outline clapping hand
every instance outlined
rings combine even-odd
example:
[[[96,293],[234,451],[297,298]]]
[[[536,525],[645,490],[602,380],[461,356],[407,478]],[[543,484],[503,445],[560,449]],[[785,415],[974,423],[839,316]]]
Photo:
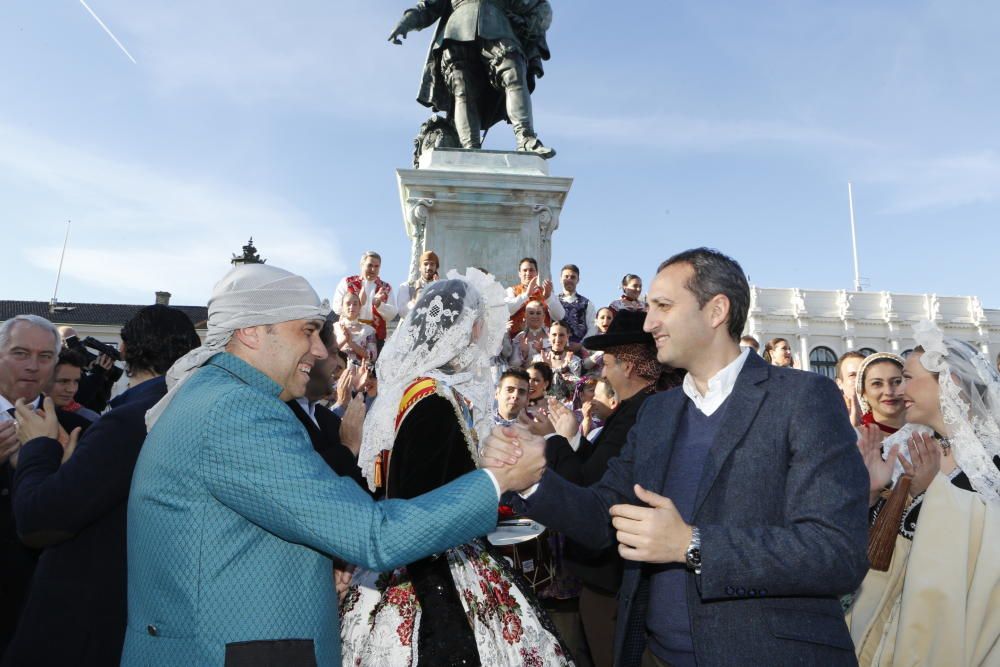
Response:
[[[362,360],[360,367],[355,371],[355,382],[354,389],[358,392],[364,391],[370,376],[370,364],[367,358]]]
[[[531,360],[528,359],[530,350],[530,343],[528,340],[527,335],[523,335],[520,340],[518,345],[519,345],[520,354],[522,358],[526,362]]]
[[[542,408],[530,414],[526,411],[522,411],[518,418],[518,422],[527,428],[534,434],[543,437],[551,434],[556,433],[556,428],[546,409]]]
[[[861,426],[861,419],[862,411],[859,400],[856,393],[852,392],[849,410],[849,416],[852,426],[859,429]]]
[[[59,424],[56,417],[56,409],[51,398],[46,396],[43,404],[44,408],[35,413],[22,399],[18,399],[15,406],[15,413],[17,421],[17,436],[21,445],[40,437],[46,437],[57,440],[63,448],[62,462],[67,461],[75,451],[82,428],[78,427],[68,434]],[[17,464],[17,450],[8,458],[15,468]]]
[[[659,563],[685,562],[687,548],[691,541],[692,529],[682,518],[670,499],[646,490],[637,484],[633,488],[637,499],[649,507],[624,504],[614,505],[609,509],[619,546],[618,551],[622,558],[636,562]]]
[[[551,280],[545,280],[542,284],[542,288],[543,298],[547,300],[551,296],[553,289],[553,284]]]
[[[355,368],[352,364],[348,364],[338,379],[336,387],[336,398],[335,405],[346,407],[351,399],[352,391],[354,380]]]
[[[341,443],[351,451],[354,456],[358,456],[362,440],[363,426],[366,414],[366,404],[362,394],[358,394],[348,403],[341,422],[339,432]]]
[[[556,432],[568,440],[572,439],[579,431],[579,423],[574,413],[556,398],[550,397],[548,400],[548,415],[554,425]]]
[[[896,455],[902,466],[905,474],[912,478],[909,490],[910,496],[914,498],[925,492],[941,468],[941,449],[939,444],[932,436],[921,433],[915,433],[909,439],[908,448],[910,460],[898,453]]]
[[[885,435],[877,425],[871,424],[860,427],[860,436],[858,442],[858,447],[869,474],[870,483],[869,496],[869,507],[874,505],[880,492],[888,485],[891,479],[898,449],[898,445],[892,446],[887,457],[883,459],[882,452],[882,443]]]

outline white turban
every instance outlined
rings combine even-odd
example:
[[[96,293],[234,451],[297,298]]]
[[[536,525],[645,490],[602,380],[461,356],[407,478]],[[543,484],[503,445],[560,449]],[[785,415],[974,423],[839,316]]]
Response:
[[[177,360],[166,373],[167,394],[146,413],[147,429],[151,429],[185,381],[212,357],[225,349],[237,329],[303,319],[324,319],[329,312],[329,307],[321,302],[316,292],[304,278],[282,269],[267,264],[245,264],[232,269],[214,287],[208,305],[208,331],[204,344]]]

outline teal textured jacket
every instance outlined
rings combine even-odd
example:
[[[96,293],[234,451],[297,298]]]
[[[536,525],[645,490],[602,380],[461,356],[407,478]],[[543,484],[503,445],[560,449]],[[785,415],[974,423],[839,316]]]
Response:
[[[487,533],[495,527],[498,499],[494,484],[485,471],[474,471],[432,492],[410,500],[373,501],[353,480],[337,476],[313,449],[305,429],[279,397],[281,386],[233,355],[219,353],[184,385],[147,437],[134,472],[128,508],[128,622],[122,664],[195,667],[229,664],[340,665],[339,622],[331,556],[377,571],[387,571]]]

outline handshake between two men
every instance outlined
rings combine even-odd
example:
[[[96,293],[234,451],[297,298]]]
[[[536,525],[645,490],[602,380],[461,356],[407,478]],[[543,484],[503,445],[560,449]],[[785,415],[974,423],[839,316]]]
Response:
[[[672,500],[634,484],[631,490],[639,504],[616,503],[607,508],[620,556],[627,560],[652,563],[685,563],[693,534],[693,527],[685,522]],[[527,498],[533,493],[536,485],[540,482],[546,467],[546,441],[542,433],[563,433],[575,418],[569,409],[552,400],[540,419],[524,420],[513,426],[495,428],[485,443],[481,453],[481,465],[495,475],[503,493],[516,492]],[[562,531],[569,528],[547,521],[548,527]]]

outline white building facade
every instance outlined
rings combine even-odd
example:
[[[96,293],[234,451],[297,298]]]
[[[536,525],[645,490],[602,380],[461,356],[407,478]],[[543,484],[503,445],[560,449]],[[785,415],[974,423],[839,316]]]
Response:
[[[976,296],[952,297],[929,294],[907,294],[887,292],[864,292],[751,287],[751,302],[746,331],[763,345],[773,337],[787,338],[792,348],[797,368],[819,372],[833,377],[837,358],[846,351],[908,353],[915,345],[912,335],[912,324],[922,319],[934,320],[947,337],[959,338],[975,345],[994,362],[1000,349],[1000,309],[984,309]]]

